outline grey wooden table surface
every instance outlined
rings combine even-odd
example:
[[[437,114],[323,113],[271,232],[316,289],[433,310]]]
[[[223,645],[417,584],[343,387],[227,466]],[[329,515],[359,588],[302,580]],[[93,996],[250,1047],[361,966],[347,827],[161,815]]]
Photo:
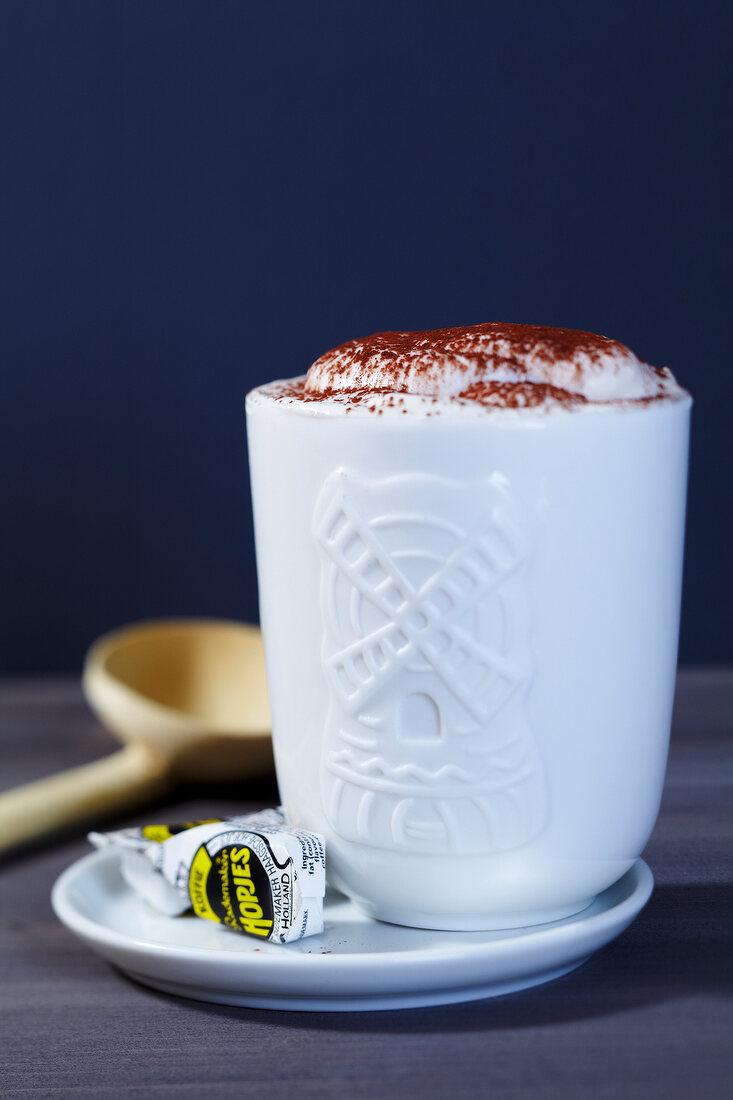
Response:
[[[327,1097],[460,1096],[585,1098],[688,1097],[705,1100],[733,1096],[733,861],[731,857],[733,765],[733,671],[690,671],[680,677],[669,768],[661,815],[645,855],[657,883],[651,902],[627,932],[574,973],[544,987],[492,1000],[441,1008],[375,1013],[321,1014],[257,1011],[202,1004],[155,993],[132,983],[76,940],[53,916],[48,896],[56,875],[89,849],[81,836],[57,839],[0,865],[0,1095],[119,1097]],[[7,787],[108,752],[112,742],[87,711],[75,682],[38,680],[0,683],[0,787]],[[185,820],[274,804],[274,782],[238,789],[216,788],[180,790],[165,805],[136,816],[138,820]]]

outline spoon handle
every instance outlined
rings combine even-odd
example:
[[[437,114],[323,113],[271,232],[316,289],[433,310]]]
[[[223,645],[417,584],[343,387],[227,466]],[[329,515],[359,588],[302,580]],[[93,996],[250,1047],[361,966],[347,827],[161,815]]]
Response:
[[[122,811],[169,790],[171,785],[165,763],[141,745],[131,744],[102,759],[24,785],[0,794],[0,854],[69,826],[91,821],[96,817]]]

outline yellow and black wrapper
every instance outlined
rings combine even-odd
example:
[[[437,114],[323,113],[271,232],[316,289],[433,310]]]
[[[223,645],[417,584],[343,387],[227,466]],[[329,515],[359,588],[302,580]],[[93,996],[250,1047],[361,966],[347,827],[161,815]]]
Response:
[[[121,871],[128,884],[157,910],[171,917],[192,910],[197,916],[219,923],[234,931],[283,944],[323,931],[322,907],[325,890],[325,850],[322,836],[287,825],[281,810],[268,810],[231,819],[188,822],[172,825],[152,825],[104,834],[92,833],[88,838],[97,847],[113,847],[121,852]]]

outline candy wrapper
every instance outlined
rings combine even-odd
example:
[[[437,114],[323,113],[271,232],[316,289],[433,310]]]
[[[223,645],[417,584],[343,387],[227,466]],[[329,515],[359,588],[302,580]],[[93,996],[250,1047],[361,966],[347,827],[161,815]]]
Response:
[[[197,916],[224,924],[233,930],[283,944],[323,931],[322,907],[325,890],[325,850],[322,836],[286,825],[282,810],[268,810],[229,819],[131,828],[105,834],[89,833],[89,841],[96,847],[117,849],[121,855],[121,871],[128,884],[157,910],[171,917],[192,909]]]

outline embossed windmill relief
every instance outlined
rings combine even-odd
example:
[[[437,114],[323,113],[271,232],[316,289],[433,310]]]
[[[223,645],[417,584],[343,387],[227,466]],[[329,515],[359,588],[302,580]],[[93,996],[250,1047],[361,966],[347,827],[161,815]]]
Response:
[[[382,848],[415,851],[503,851],[524,844],[543,827],[547,811],[544,775],[524,710],[531,672],[525,572],[529,546],[500,477],[469,484],[429,475],[398,477],[376,482],[357,478],[340,469],[327,479],[315,509],[315,534],[322,556],[321,604],[324,626],[323,665],[331,695],[321,774],[324,808],[335,831],[344,838]]]

